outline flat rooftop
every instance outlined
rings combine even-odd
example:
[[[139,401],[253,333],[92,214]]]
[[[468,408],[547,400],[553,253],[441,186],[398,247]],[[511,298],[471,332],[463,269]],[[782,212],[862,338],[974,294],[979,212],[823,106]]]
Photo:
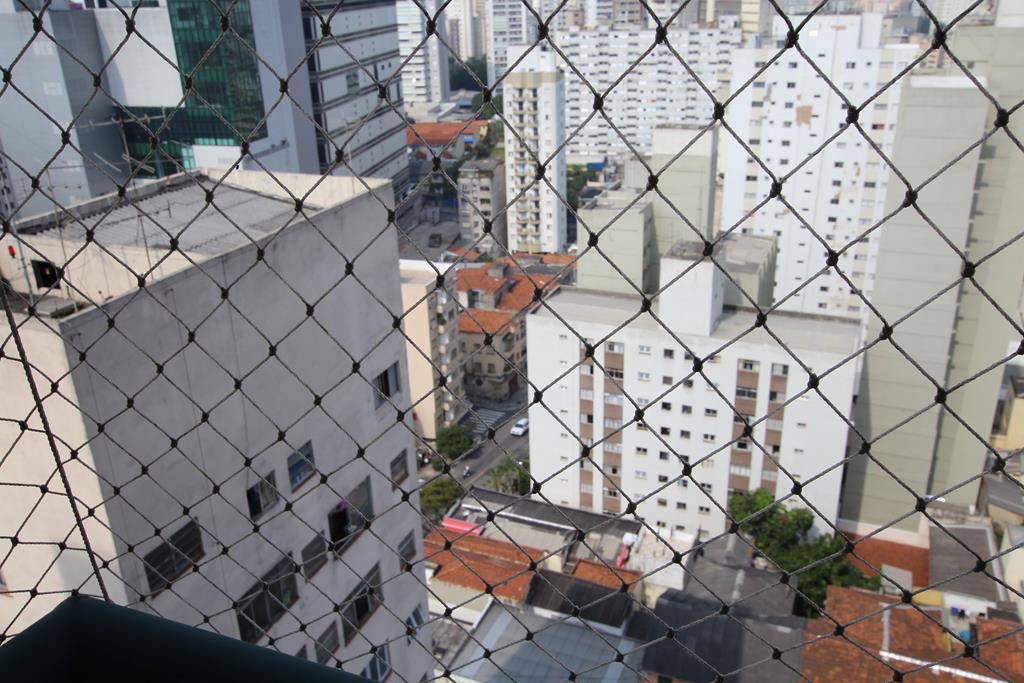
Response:
[[[990,527],[943,523],[948,532],[936,526],[930,527],[929,550],[929,577],[936,589],[945,592],[959,593],[995,602],[1005,600],[1005,590],[986,574],[973,571],[978,558],[987,559],[997,554]],[[989,564],[990,573],[999,562]]]
[[[124,197],[110,194],[60,210],[28,218],[17,225],[23,235],[53,236],[72,241],[85,241],[87,230],[93,230],[95,242],[103,245],[168,250],[174,237],[181,251],[211,256],[248,244],[282,229],[294,220],[305,221],[305,216],[296,213],[294,197],[304,197],[305,214],[311,216],[324,208],[342,203],[367,191],[352,178],[329,176],[319,184],[320,176],[288,173],[270,175],[264,172],[231,171],[223,182],[219,182],[225,171],[201,171],[189,175],[180,174],[142,184],[129,190]],[[388,181],[370,179],[367,184],[378,187]],[[207,203],[207,191],[213,191],[213,202]]]
[[[846,355],[858,349],[859,327],[857,321],[838,317],[774,311],[768,317],[767,326],[791,348],[826,352]],[[546,299],[547,306],[536,309],[533,315],[554,318],[552,310],[565,320],[604,324],[611,328],[619,326],[640,309],[641,301],[638,295],[614,293],[563,286]],[[752,329],[757,314],[754,309],[743,307],[726,307],[717,327],[710,337],[725,342],[743,336],[739,342],[777,346],[776,342],[762,329]],[[668,334],[651,316],[642,315],[629,323],[629,328]],[[665,305],[665,301],[656,298],[656,308]]]
[[[636,674],[621,663],[615,663],[616,652],[630,652],[639,644],[629,639],[605,634],[600,636],[589,627],[572,618],[562,621],[555,621],[515,607],[491,604],[472,633],[476,641],[467,641],[451,665],[453,676],[486,683],[509,680],[538,682],[567,680],[569,672],[586,672],[578,675],[575,680],[607,683],[636,681]],[[530,641],[525,640],[526,629],[535,634]],[[490,650],[489,660],[484,658],[484,647]],[[603,666],[596,666],[603,662],[611,662]]]
[[[716,242],[714,248],[714,255],[717,261],[730,272],[737,270],[756,271],[759,266],[770,258],[775,249],[775,241],[773,237],[738,234],[730,234]],[[675,243],[666,253],[665,257],[693,261],[703,259],[704,242],[696,240],[683,240]]]

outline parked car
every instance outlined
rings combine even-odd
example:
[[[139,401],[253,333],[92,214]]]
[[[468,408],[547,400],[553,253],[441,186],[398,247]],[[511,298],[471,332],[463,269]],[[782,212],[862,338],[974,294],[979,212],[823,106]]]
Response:
[[[527,434],[529,427],[529,422],[528,418],[520,418],[513,426],[510,431],[511,436],[523,436]]]

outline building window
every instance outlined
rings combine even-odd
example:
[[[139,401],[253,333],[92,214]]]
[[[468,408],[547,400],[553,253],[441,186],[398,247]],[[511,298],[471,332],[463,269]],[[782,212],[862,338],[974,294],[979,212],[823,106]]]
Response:
[[[345,643],[348,644],[355,636],[358,631],[366,622],[381,603],[380,573],[379,565],[374,565],[368,574],[343,602],[342,614]]]
[[[666,451],[660,451],[659,454],[659,459],[665,461],[669,460],[669,453]]]
[[[739,366],[742,371],[753,372],[759,372],[759,362],[752,360],[740,359]]]
[[[664,426],[660,428],[660,434],[662,435],[669,436],[671,432],[670,428],[666,426]]]
[[[406,626],[416,632],[421,628],[425,622],[425,617],[421,606],[417,605],[416,607],[405,620]],[[407,642],[411,642],[413,636],[407,635]]]
[[[345,500],[339,503],[328,515],[329,537],[335,552],[339,552],[356,537],[367,521],[371,520],[373,516],[373,509],[369,476],[355,487]]]
[[[666,411],[670,411],[672,407],[671,402],[664,401],[662,402],[661,403],[661,409]]]
[[[715,434],[705,433],[703,435],[703,441],[706,443],[714,443],[715,441]]]
[[[670,385],[674,382],[671,376],[663,376],[662,381],[663,385]]]
[[[668,476],[666,475],[658,475],[658,482],[660,483],[664,483],[668,482]]]
[[[177,578],[193,567],[195,563],[204,556],[201,533],[198,523],[194,520],[189,520],[182,528],[172,534],[169,539],[144,556],[145,569],[150,591],[156,593],[169,586]]]
[[[648,453],[648,449],[645,447],[636,447],[635,451],[637,456],[646,456]]]
[[[674,357],[674,350],[672,349],[665,349],[664,348],[663,353],[664,358],[669,359],[673,359]]]
[[[737,387],[736,392],[736,398],[742,398],[757,399],[757,390],[752,388],[744,387]]]
[[[290,557],[285,557],[280,561],[245,593],[239,602],[238,613],[238,625],[241,639],[250,642],[257,642],[270,626],[277,621],[298,598],[298,590],[294,563]]]
[[[279,500],[279,496],[276,486],[276,478],[274,472],[270,472],[265,476],[261,477],[257,483],[247,489],[247,499],[250,518],[254,520],[261,516],[265,511],[272,507]]]
[[[661,507],[667,507],[667,499],[662,498],[658,498],[657,501],[657,505]]]
[[[620,354],[624,352],[624,345],[619,342],[610,342],[612,341],[606,343],[606,351],[612,353],[618,353]]]
[[[647,472],[640,470],[635,470],[634,475],[635,478],[639,480],[646,480],[647,476]]]
[[[683,429],[685,430],[680,430],[680,437],[686,439],[687,439],[691,438],[691,434],[690,430],[687,430]]]
[[[638,345],[638,353],[645,355],[649,355],[651,352],[651,347],[648,345]]]
[[[682,386],[686,388],[692,388],[693,386],[693,380],[691,379],[686,379],[682,381]]]
[[[400,391],[399,372],[399,367],[397,361],[382,372],[374,379],[373,384],[375,390],[374,395],[375,407],[381,407],[387,400]]]
[[[751,473],[751,469],[747,466],[735,465],[730,465],[730,474],[741,476],[749,477]]]
[[[692,406],[684,404],[681,406],[682,412],[682,414],[692,414]]]
[[[390,463],[390,473],[393,489],[397,489],[402,482],[409,477],[408,455],[406,450],[402,450]]]
[[[359,77],[358,72],[353,72],[346,75],[346,87],[348,95],[352,95],[358,92],[359,88]]]
[[[740,440],[736,442],[735,447],[738,450],[745,451],[749,451],[750,447],[749,442]]]
[[[409,532],[399,545],[398,551],[401,558],[407,562],[412,562],[415,558],[417,553],[414,532]]]
[[[686,510],[688,505],[684,502],[676,502],[675,506],[677,510]]]
[[[316,640],[316,658],[318,663],[324,664],[330,660],[334,652],[336,652],[340,646],[339,635],[336,621],[332,620],[330,624],[321,634]]]
[[[717,417],[718,413],[717,409],[710,408],[706,408],[704,412],[704,416],[707,417]]]
[[[712,489],[712,484],[705,482],[700,482],[699,485],[703,490],[710,493]]]
[[[708,506],[699,506],[698,508],[698,512],[703,515],[707,515],[711,513],[711,508]]]
[[[638,372],[638,380],[641,381],[649,381],[650,379],[650,374],[646,372]]]
[[[315,468],[315,461],[311,442],[308,441],[298,449],[288,456],[287,463],[290,483],[292,491],[296,490],[300,486],[313,475]]]
[[[772,365],[772,374],[778,376],[788,376],[788,365],[784,364],[774,363]]]
[[[304,575],[308,581],[327,561],[328,544],[326,540],[318,531],[312,540],[302,549],[301,556]]]

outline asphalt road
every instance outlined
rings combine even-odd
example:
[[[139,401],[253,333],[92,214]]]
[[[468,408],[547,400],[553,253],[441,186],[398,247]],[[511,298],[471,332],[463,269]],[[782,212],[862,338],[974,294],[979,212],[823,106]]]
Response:
[[[471,455],[460,459],[452,472],[453,476],[466,487],[480,483],[487,471],[499,463],[507,453],[516,457],[527,457],[529,452],[528,443],[528,435],[520,437],[510,436],[512,422],[498,429],[493,441],[487,440]],[[421,470],[420,478],[427,479],[436,475],[428,465]],[[469,465],[471,471],[467,478],[463,473],[465,465]]]

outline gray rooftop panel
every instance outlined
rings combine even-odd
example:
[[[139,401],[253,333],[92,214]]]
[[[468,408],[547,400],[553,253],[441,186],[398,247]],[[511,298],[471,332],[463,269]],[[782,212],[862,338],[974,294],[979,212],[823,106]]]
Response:
[[[979,526],[944,524],[948,532],[936,526],[930,528],[929,579],[941,591],[958,593],[996,602],[1006,598],[1000,586],[985,573],[973,571],[978,558],[987,559],[995,555],[994,539],[990,528]],[[952,538],[952,533],[960,542]]]

